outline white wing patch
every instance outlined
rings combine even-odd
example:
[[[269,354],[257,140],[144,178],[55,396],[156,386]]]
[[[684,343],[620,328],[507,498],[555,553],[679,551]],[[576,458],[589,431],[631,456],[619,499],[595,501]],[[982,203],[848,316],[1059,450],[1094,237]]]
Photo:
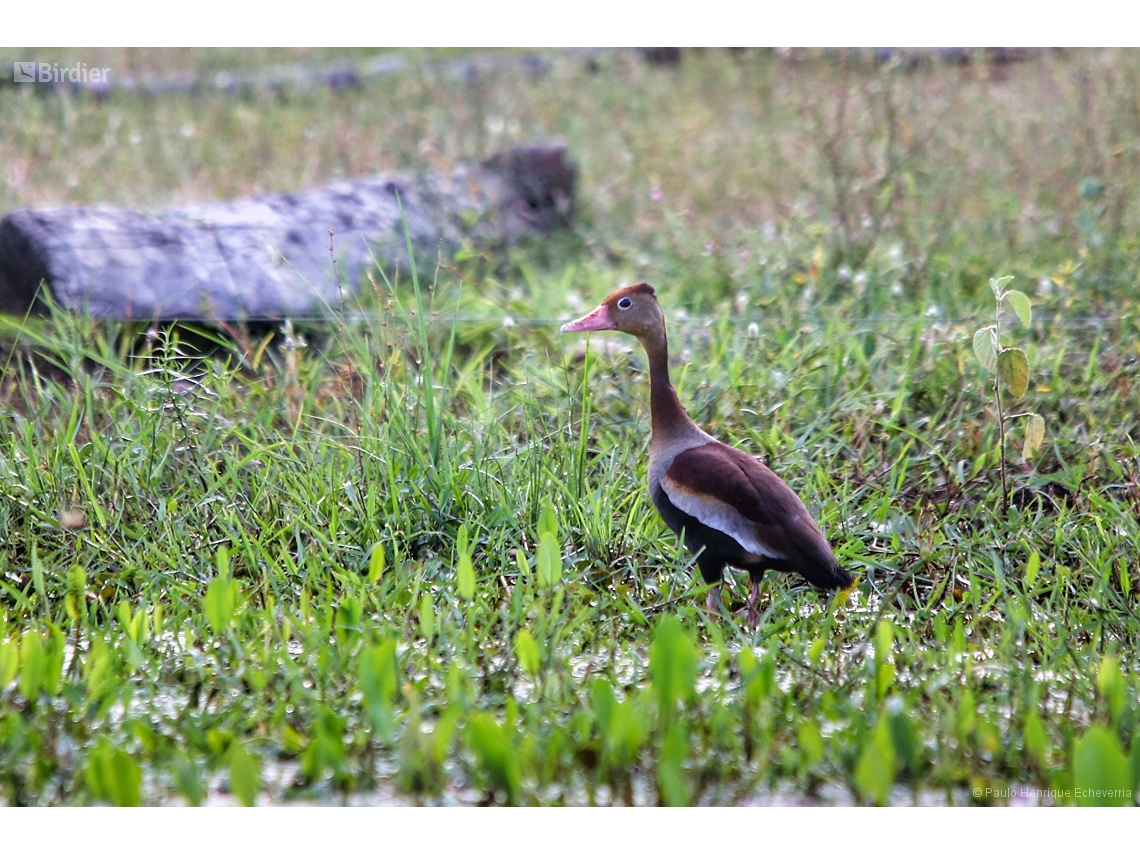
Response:
[[[753,532],[753,525],[732,506],[711,496],[694,494],[666,474],[660,481],[660,485],[669,499],[677,508],[695,518],[702,523],[731,537],[746,551],[756,556],[779,560],[785,559],[785,556],[760,543]]]

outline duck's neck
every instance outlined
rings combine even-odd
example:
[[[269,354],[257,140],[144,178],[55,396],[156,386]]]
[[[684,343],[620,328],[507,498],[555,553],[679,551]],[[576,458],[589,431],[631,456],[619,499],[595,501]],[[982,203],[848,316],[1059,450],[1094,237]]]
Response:
[[[651,393],[651,427],[654,440],[661,441],[692,430],[696,427],[682,406],[669,378],[667,339],[663,324],[659,333],[641,339],[649,360]]]

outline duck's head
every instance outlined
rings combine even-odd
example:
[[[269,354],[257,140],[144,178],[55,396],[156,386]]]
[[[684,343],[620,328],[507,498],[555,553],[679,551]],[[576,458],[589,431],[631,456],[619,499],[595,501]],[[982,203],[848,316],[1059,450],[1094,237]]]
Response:
[[[607,296],[597,308],[585,316],[562,326],[561,332],[577,332],[615,330],[631,334],[641,339],[664,333],[664,318],[653,288],[648,283],[641,283],[614,292]]]

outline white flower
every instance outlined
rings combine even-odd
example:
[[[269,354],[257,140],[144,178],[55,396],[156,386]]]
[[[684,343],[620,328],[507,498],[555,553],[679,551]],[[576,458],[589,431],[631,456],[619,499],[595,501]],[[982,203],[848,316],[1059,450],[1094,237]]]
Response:
[[[758,322],[750,322],[747,328],[747,334],[749,338],[754,339],[758,338],[760,333]]]
[[[837,270],[837,279],[839,283],[847,283],[850,279],[852,275],[852,270],[848,264],[844,263]]]

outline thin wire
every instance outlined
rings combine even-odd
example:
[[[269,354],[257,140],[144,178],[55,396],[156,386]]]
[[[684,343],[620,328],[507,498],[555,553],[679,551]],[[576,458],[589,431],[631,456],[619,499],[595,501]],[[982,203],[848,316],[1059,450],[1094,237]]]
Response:
[[[428,324],[494,325],[501,328],[522,327],[557,327],[573,319],[569,316],[560,318],[544,318],[504,316],[454,316],[441,314],[428,319]],[[1073,329],[1103,328],[1129,321],[1140,322],[1140,313],[1113,315],[1081,316],[1045,315],[1034,313],[1033,324],[1050,328]],[[670,318],[668,323],[684,326],[707,327],[726,322],[731,326],[747,328],[751,324],[766,327],[786,325],[787,319],[768,316],[722,318],[714,316],[689,316],[682,318]],[[902,315],[894,316],[878,315],[843,319],[846,324],[853,326],[894,326],[917,317]],[[944,327],[988,322],[987,316],[983,315],[948,318],[941,316],[921,315],[924,325]],[[368,312],[345,313],[344,322],[355,324],[376,324],[382,321],[389,320],[389,316]],[[289,315],[291,321],[309,323],[339,323],[339,318],[323,315]],[[826,325],[829,319],[818,316],[804,316],[797,321],[804,325]],[[270,323],[280,322],[284,319],[248,319]],[[1012,316],[1008,319],[1011,326],[1017,322]],[[199,322],[209,322],[203,318]]]

